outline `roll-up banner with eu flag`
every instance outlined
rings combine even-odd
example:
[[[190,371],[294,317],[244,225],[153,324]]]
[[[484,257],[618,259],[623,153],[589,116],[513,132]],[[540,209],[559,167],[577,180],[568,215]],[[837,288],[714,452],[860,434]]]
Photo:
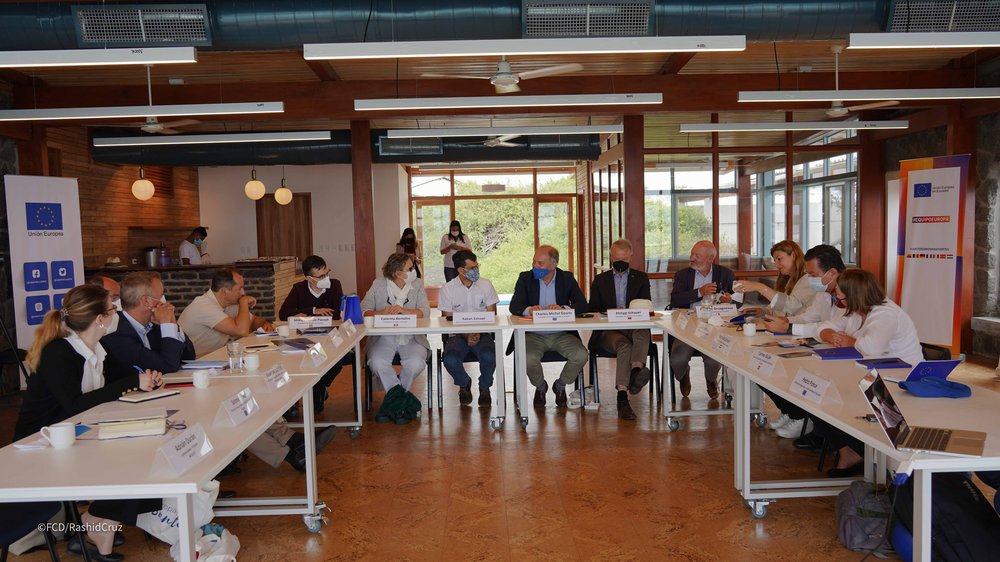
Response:
[[[972,259],[973,248],[963,248],[964,214],[969,163],[969,154],[901,161],[900,182],[901,190],[897,255],[899,261],[895,300],[908,314],[916,326],[920,341],[947,347],[957,354],[960,348],[962,267],[963,259]]]
[[[17,343],[20,348],[27,349],[34,339],[35,330],[48,310],[60,308],[63,296],[71,288],[84,282],[79,194],[77,180],[69,178],[5,175],[5,181],[9,239],[11,252],[10,268],[12,279]]]

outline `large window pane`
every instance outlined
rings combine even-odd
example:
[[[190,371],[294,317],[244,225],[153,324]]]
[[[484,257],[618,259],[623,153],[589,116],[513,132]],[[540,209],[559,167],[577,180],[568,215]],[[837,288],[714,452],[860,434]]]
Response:
[[[496,195],[531,194],[533,179],[531,173],[479,173],[475,174],[463,173],[455,173],[455,196],[482,195]]]
[[[537,172],[537,192],[541,194],[544,193],[576,193],[576,182],[575,173],[571,171],[565,172],[546,172]]]
[[[673,256],[672,234],[671,191],[670,187],[671,175],[669,171],[647,169],[644,174],[645,186],[645,198],[644,202],[645,216],[645,252],[647,263],[646,270],[652,272],[667,271],[669,259]]]
[[[463,230],[469,234],[473,243],[473,250],[477,255],[483,277],[490,279],[499,293],[512,293],[519,273],[531,268],[531,257],[534,251],[534,227],[532,219],[533,207],[531,198],[507,198],[503,199],[460,199],[455,201],[456,215],[462,217]]]
[[[683,257],[689,255],[691,247],[698,241],[704,239],[712,240],[712,198],[710,193],[706,195],[690,194],[676,194],[677,210],[677,243],[675,247],[674,258]]]
[[[451,210],[449,204],[426,204],[417,202],[415,206],[415,230],[422,247],[422,254],[423,265],[422,272],[424,284],[430,286],[439,286],[445,282],[443,268],[443,257],[439,252],[440,240],[442,236],[448,232],[451,215]],[[475,235],[471,235],[474,247],[479,241]],[[467,222],[463,219],[463,230],[468,233]]]
[[[417,197],[451,196],[451,179],[448,173],[431,175],[413,175],[411,178],[411,190],[412,196]]]

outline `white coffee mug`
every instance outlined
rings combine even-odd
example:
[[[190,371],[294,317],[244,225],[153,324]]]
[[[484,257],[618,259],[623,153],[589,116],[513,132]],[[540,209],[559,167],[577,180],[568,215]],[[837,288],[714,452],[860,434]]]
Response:
[[[54,449],[66,449],[74,445],[76,435],[75,424],[70,422],[63,422],[44,427],[39,432],[47,439]]]
[[[277,327],[277,331],[280,337],[288,337],[290,333],[289,327],[286,325],[282,325]]]
[[[744,336],[751,337],[756,335],[757,327],[755,323],[751,322],[746,322],[743,326],[743,332]]]
[[[249,371],[258,371],[260,364],[260,356],[256,353],[248,353],[244,355],[243,362],[245,369]]]
[[[209,371],[205,370],[195,370],[192,376],[194,387],[200,389],[208,388],[210,384],[210,375]]]

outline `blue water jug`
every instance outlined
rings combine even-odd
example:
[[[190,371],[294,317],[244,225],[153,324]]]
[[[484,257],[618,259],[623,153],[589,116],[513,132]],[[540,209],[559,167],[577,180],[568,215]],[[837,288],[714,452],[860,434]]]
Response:
[[[351,320],[354,325],[363,325],[363,320],[360,297],[355,293],[342,296],[340,307],[342,320]]]

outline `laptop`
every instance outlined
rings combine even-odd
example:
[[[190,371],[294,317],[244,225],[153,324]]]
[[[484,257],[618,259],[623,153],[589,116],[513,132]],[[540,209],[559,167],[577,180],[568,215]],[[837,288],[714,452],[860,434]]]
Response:
[[[928,452],[958,456],[982,457],[987,433],[975,431],[910,426],[896,404],[883,380],[874,369],[858,382],[876,419],[892,443],[898,450]]]

